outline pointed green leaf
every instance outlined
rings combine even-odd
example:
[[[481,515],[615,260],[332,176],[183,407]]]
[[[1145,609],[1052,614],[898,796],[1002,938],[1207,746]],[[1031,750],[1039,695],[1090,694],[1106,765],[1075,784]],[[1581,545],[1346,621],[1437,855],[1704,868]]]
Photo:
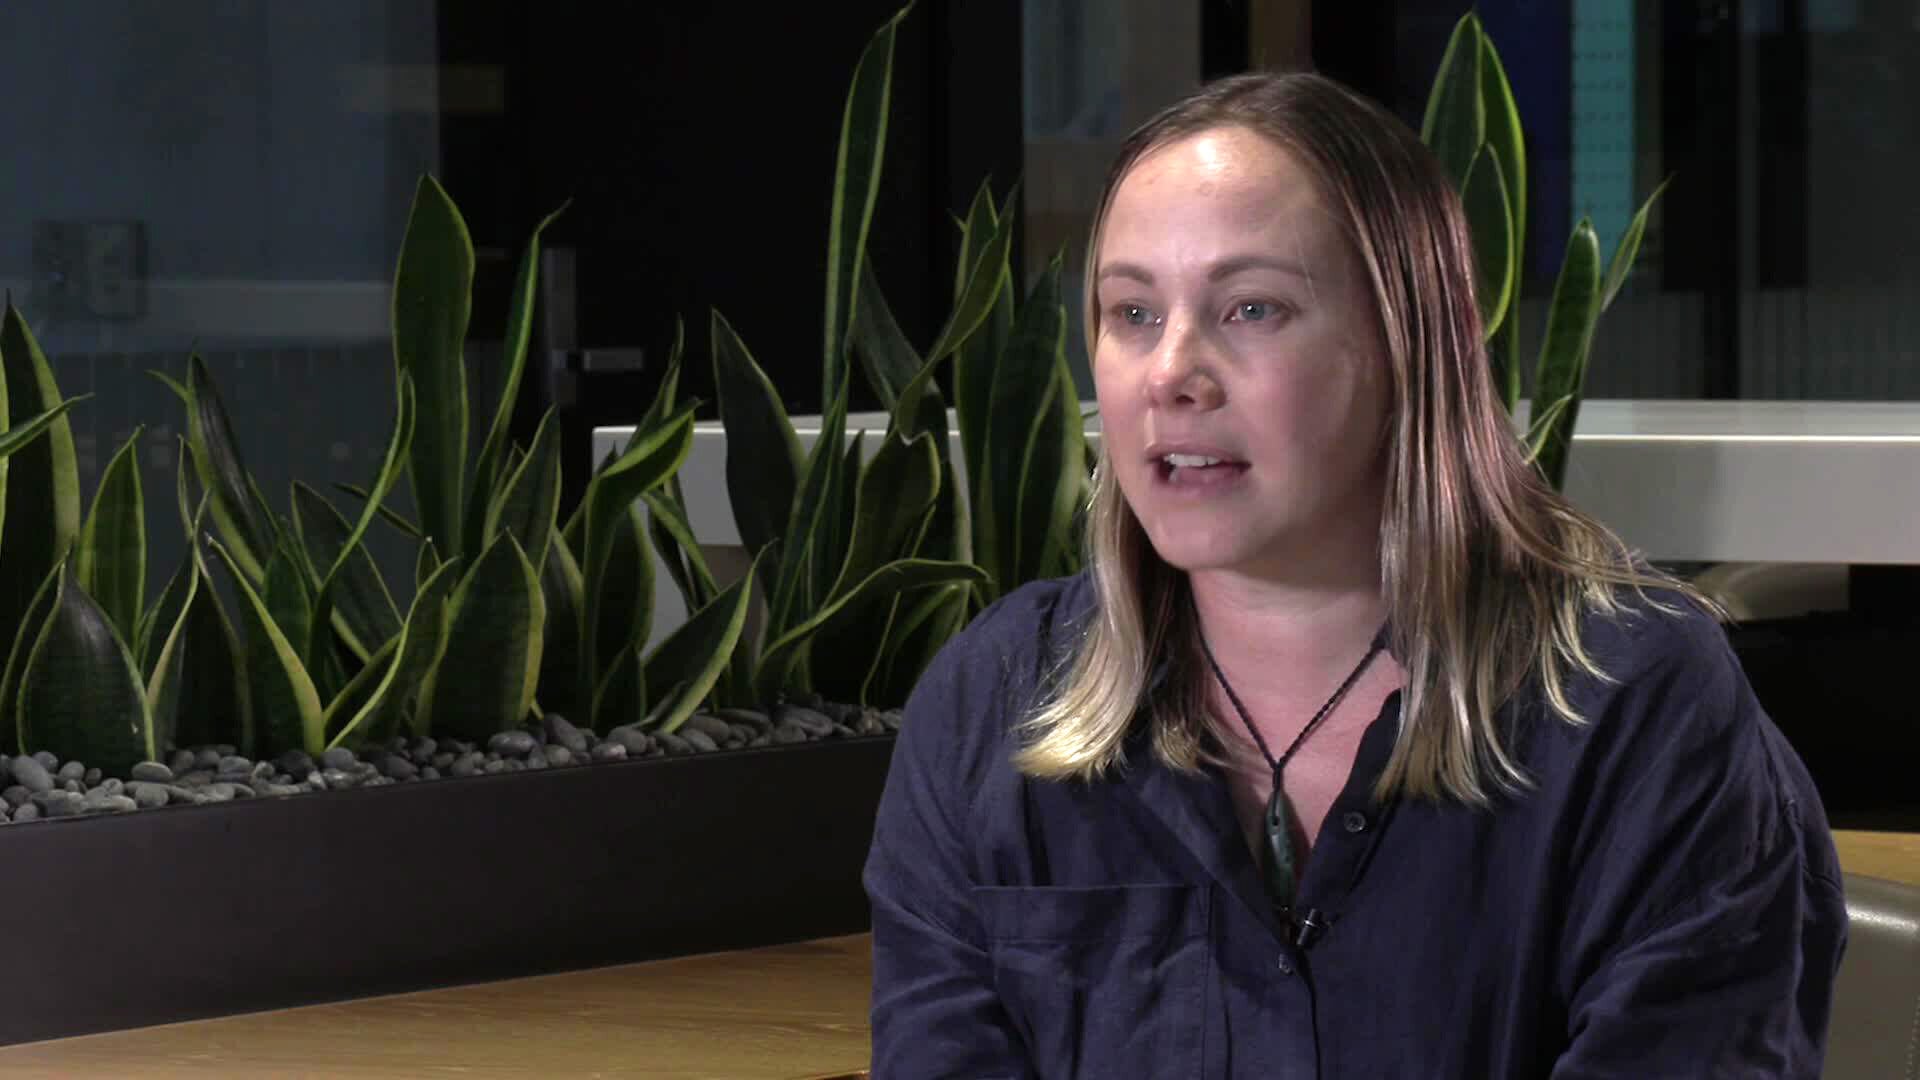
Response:
[[[924,388],[932,383],[940,364],[979,330],[993,309],[1009,272],[1008,257],[1016,224],[1010,216],[995,231],[992,238],[985,244],[969,274],[965,290],[934,344],[928,351],[921,368],[902,390],[891,412],[892,425],[909,435],[919,433],[915,425],[921,416],[921,399]]]
[[[643,495],[643,501],[650,511],[649,530],[654,548],[667,568],[683,598],[687,612],[698,610],[711,600],[719,591],[701,548],[687,519],[683,500],[672,490],[664,489]]]
[[[423,682],[441,661],[448,631],[448,600],[460,575],[458,559],[438,566],[418,590],[399,634],[389,642],[391,662],[381,663],[378,653],[365,670],[379,672],[379,683],[360,701],[350,685],[329,707],[323,720],[329,746],[345,745],[364,732],[379,737],[397,729],[399,717],[414,700]]]
[[[674,333],[669,349],[663,376],[654,398],[636,426],[625,449],[630,449],[634,442],[676,413],[679,378],[683,362],[685,341],[684,321],[676,314]]]
[[[766,562],[763,555],[744,575],[703,608],[693,613],[647,655],[644,665],[644,682],[650,686],[673,688],[672,697],[656,703],[653,718],[659,732],[674,733],[712,691],[730,661],[742,633],[757,570]]]
[[[715,310],[711,319],[714,377],[720,418],[726,434],[726,484],[729,501],[744,545],[753,556],[778,536],[791,517],[802,474],[801,446],[775,388],[725,319]]]
[[[511,530],[534,565],[544,565],[546,544],[556,525],[562,482],[560,451],[561,423],[554,408],[549,408],[541,422],[525,459],[513,470],[499,495],[488,508],[482,536],[490,540],[500,529]]]
[[[79,760],[112,773],[121,773],[139,761],[156,756],[151,720],[139,674],[129,650],[102,609],[82,590],[69,564],[61,575],[49,612],[21,674],[17,702],[23,749],[48,750],[63,760]]]
[[[416,590],[424,586],[427,581],[442,564],[436,546],[429,540],[423,539],[416,553],[414,581]],[[451,561],[459,561],[457,556]]]
[[[938,651],[965,623],[971,591],[967,585],[951,585],[924,592],[910,603],[903,601],[885,635],[887,647],[880,664],[859,698],[860,704],[883,708],[903,707],[912,688]]]
[[[160,650],[177,622],[196,586],[193,560],[189,557],[184,557],[157,601],[142,617],[140,631],[133,650],[144,678],[151,680]]]
[[[18,696],[27,663],[52,610],[65,569],[64,560],[49,571],[30,596],[22,617],[18,622],[0,627],[10,644],[6,665],[0,672],[0,750],[23,755],[41,747],[25,747],[18,717]]]
[[[202,358],[197,353],[189,357],[189,446],[202,482],[212,495],[212,516],[229,551],[254,582],[262,580],[265,564],[275,545],[270,512],[256,490],[245,466],[226,409]]]
[[[420,178],[402,245],[392,293],[392,321],[397,374],[412,376],[418,399],[426,405],[409,450],[410,473],[420,527],[445,551],[457,551],[468,449],[468,400],[463,350],[469,322],[475,256],[465,221],[441,185],[431,175]]]
[[[312,571],[303,552],[289,540],[275,549],[267,564],[265,577],[260,592],[267,611],[275,626],[295,648],[295,652],[310,676],[316,676],[317,654],[308,651],[308,643],[313,640],[314,598]]]
[[[615,727],[639,722],[646,712],[646,688],[640,653],[637,647],[629,645],[618,650],[606,666],[604,676],[597,682],[592,699],[591,726],[597,731],[608,731]]]
[[[825,595],[835,595],[863,580],[882,565],[910,553],[911,544],[934,505],[939,487],[939,465],[931,433],[922,433],[907,441],[896,433],[885,436],[873,459],[860,474],[851,517],[854,523],[852,542],[833,588]]]
[[[124,641],[135,642],[146,593],[146,518],[138,461],[139,441],[144,429],[137,426],[130,438],[112,458],[104,472],[77,546],[76,573],[81,586],[108,616]]]
[[[867,238],[879,190],[890,111],[893,56],[898,27],[912,8],[912,0],[874,33],[856,67],[843,112],[830,214],[824,322],[822,401],[831,401],[844,390],[849,368],[847,350],[857,302],[859,277],[866,255]]]
[[[382,505],[379,510],[379,516],[405,536],[415,540],[422,540],[422,534],[418,525],[389,507]],[[370,493],[364,486],[347,483],[334,483],[334,488],[363,502],[368,500]]]
[[[979,182],[965,218],[957,222],[961,234],[952,295],[953,300],[957,305],[965,293],[972,269],[982,249],[992,237],[999,224],[1000,215],[993,198],[991,178]]]
[[[66,399],[53,408],[26,419],[11,428],[0,426],[0,496],[4,496],[5,488],[6,458],[36,440],[75,405],[90,399],[92,395],[86,394]],[[5,400],[0,398],[0,412],[5,408]],[[5,417],[0,415],[0,425],[4,425]]]
[[[1485,108],[1482,96],[1483,31],[1479,18],[1470,12],[1459,19],[1445,49],[1428,98],[1421,127],[1421,139],[1433,150],[1458,191],[1473,157],[1486,138]]]
[[[255,757],[270,757],[297,747],[316,755],[324,750],[323,712],[317,689],[293,644],[277,626],[264,598],[256,591],[225,544],[215,543],[212,548],[225,568],[238,597],[239,623],[244,641],[244,665],[254,719],[254,747],[241,751]]]
[[[592,638],[595,644],[594,667],[596,684],[621,653],[637,645],[644,646],[650,635],[655,583],[652,561],[648,554],[644,520],[638,503],[628,507],[624,519],[612,528],[606,562],[596,587],[585,593],[585,610],[594,623]]]
[[[255,744],[252,691],[242,640],[213,581],[206,563],[197,547],[188,554],[199,583],[175,623],[184,622],[183,638],[176,655],[180,667],[172,673],[178,687],[168,691],[176,702],[169,733],[175,745],[190,746],[224,744],[247,748]],[[154,689],[151,676],[148,683],[150,700]],[[170,632],[159,628],[155,636]]]
[[[922,359],[899,327],[888,305],[870,259],[862,262],[859,294],[853,330],[853,345],[868,381],[884,408],[891,411],[900,393],[922,366]]]
[[[472,531],[489,508],[501,470],[499,465],[508,444],[510,424],[523,377],[537,291],[541,236],[546,228],[569,207],[570,199],[541,220],[534,229],[519,262],[511,293],[503,350],[505,370],[500,396],[479,457],[466,512],[469,531],[464,543],[465,550],[477,550],[485,545],[486,533]]]
[[[1600,307],[1602,311],[1610,306],[1629,276],[1641,244],[1651,209],[1670,182],[1670,178],[1661,182],[1638,210],[1619,240],[1609,266]]]
[[[1514,291],[1517,295],[1524,275],[1518,264],[1525,247],[1528,180],[1524,137],[1518,110],[1506,72],[1490,37],[1483,32],[1481,36],[1481,96],[1484,124],[1484,141],[1497,158],[1508,196],[1512,248],[1515,253]]]
[[[1058,252],[1038,277],[1021,307],[992,388],[980,471],[974,474],[971,507],[975,528],[974,562],[990,576],[989,597],[1004,594],[1021,583],[1022,549],[1039,547],[1046,533],[1046,515],[1037,508],[1028,515],[1042,518],[1034,535],[1023,530],[1022,519],[1028,466],[1036,437],[1046,432],[1037,425],[1061,404],[1050,396],[1065,347],[1066,317],[1061,287],[1065,258]],[[1052,465],[1052,474],[1036,481],[1049,486],[1057,481],[1065,462],[1042,461]],[[1061,453],[1061,433],[1056,430],[1048,453]],[[1034,500],[1051,506],[1052,487]],[[1028,555],[1031,564],[1038,565],[1038,554]]]
[[[821,566],[836,571],[844,555],[830,551],[829,525],[844,476],[840,463],[844,454],[847,398],[844,392],[829,405],[808,460],[802,486],[783,536],[789,538],[778,571],[770,617],[770,634],[781,634],[796,617],[796,613],[810,610],[820,601],[831,578],[822,583]]]
[[[502,532],[467,572],[451,599],[444,654],[429,673],[420,692],[419,711],[427,731],[484,742],[496,733],[518,727],[531,708],[543,647],[545,607],[538,579],[513,534]]]
[[[761,656],[755,689],[762,700],[777,700],[783,692],[804,693],[810,689],[802,680],[795,682],[796,673],[805,673],[804,652],[813,637],[848,610],[859,611],[873,595],[900,593],[931,586],[960,582],[981,583],[986,579],[980,569],[972,565],[919,560],[900,560],[882,568],[774,640]]]
[[[397,634],[373,650],[368,658],[351,677],[343,680],[340,689],[332,696],[324,698],[323,727],[328,748],[339,746],[357,747],[378,742],[391,737],[392,732],[381,732],[370,726],[344,730],[369,702],[381,685],[392,672],[394,658],[403,642]]]
[[[319,582],[313,597],[313,615],[309,637],[304,640],[309,658],[333,655],[328,631],[337,625],[345,625],[348,648],[362,661],[384,636],[365,639],[352,632],[352,626],[334,618],[335,595],[343,578],[351,575],[358,564],[355,556],[365,557],[360,545],[380,506],[398,483],[405,466],[412,439],[416,438],[418,413],[415,387],[410,375],[403,373],[397,382],[394,426],[374,484],[355,523],[327,563],[314,566]]]
[[[607,578],[616,529],[633,521],[631,510],[638,499],[677,471],[690,449],[692,441],[692,413],[683,406],[672,417],[621,455],[613,465],[590,481],[583,497],[582,539],[585,556],[581,561],[589,609],[585,622],[586,643],[580,658],[583,665],[593,665],[603,654],[598,619],[592,609]],[[609,647],[627,645],[629,638],[622,635],[607,643]],[[593,685],[597,682],[583,669],[583,685]]]
[[[1537,461],[1549,438],[1556,429],[1573,399],[1570,395],[1564,395],[1551,403],[1539,417],[1530,419],[1528,432],[1524,441],[1527,449],[1528,460]]]
[[[395,636],[402,626],[396,603],[370,553],[360,544],[348,545],[354,528],[331,502],[306,484],[295,482],[293,489],[296,530],[313,566],[320,567],[340,565],[330,589],[330,624],[355,655],[366,658],[375,646]]]
[[[547,615],[543,628],[544,640],[537,694],[542,713],[557,713],[577,723],[591,724],[591,687],[582,683],[582,621],[586,607],[583,576],[571,551],[556,529],[550,537],[541,580]]]
[[[1062,334],[1053,376],[1029,430],[1025,433],[1026,451],[1021,467],[1017,517],[1014,534],[1017,540],[1012,567],[1012,582],[1016,584],[1072,573],[1077,567],[1078,539],[1074,531],[1075,514],[1083,500],[1084,429],[1079,419],[1073,380],[1065,358],[1065,338]]]
[[[1551,404],[1564,397],[1570,399],[1546,432],[1536,462],[1549,483],[1558,490],[1563,480],[1567,453],[1577,416],[1587,357],[1599,312],[1600,290],[1600,268],[1597,236],[1589,220],[1583,218],[1572,233],[1554,290],[1536,376],[1533,413],[1544,415]]]
[[[1462,192],[1462,201],[1472,236],[1476,259],[1477,285],[1485,335],[1490,337],[1497,331],[1508,310],[1516,288],[1519,251],[1515,249],[1508,189],[1498,155],[1490,145],[1483,145],[1473,158]]]
[[[0,633],[14,633],[38,586],[65,557],[77,539],[81,524],[81,499],[75,446],[68,417],[57,411],[41,432],[0,460],[5,485],[0,485],[0,569]],[[33,427],[46,413],[61,408],[62,398],[51,369],[23,316],[8,301],[0,318],[0,380],[5,382],[6,431],[17,432]]]

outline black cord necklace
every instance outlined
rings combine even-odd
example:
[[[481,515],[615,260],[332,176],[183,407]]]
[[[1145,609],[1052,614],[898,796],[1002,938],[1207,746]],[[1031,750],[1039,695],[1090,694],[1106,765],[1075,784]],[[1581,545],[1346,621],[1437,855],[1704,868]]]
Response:
[[[1275,906],[1289,911],[1292,907],[1297,886],[1297,860],[1292,837],[1292,815],[1286,799],[1282,780],[1285,767],[1311,734],[1330,713],[1367,668],[1385,643],[1385,632],[1377,634],[1365,656],[1300,732],[1279,759],[1274,757],[1214,657],[1203,631],[1198,631],[1200,644],[1214,674],[1272,771],[1272,790],[1264,815],[1264,843],[1260,858],[1262,873]]]

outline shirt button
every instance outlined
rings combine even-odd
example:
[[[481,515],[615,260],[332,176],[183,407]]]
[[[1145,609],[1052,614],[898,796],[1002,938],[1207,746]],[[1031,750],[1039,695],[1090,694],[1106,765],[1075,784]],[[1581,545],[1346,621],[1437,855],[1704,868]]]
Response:
[[[1280,973],[1284,976],[1292,976],[1296,970],[1293,962],[1289,956],[1282,954],[1279,958],[1277,966]]]
[[[1365,831],[1368,826],[1367,816],[1358,811],[1349,811],[1344,815],[1343,822],[1345,830],[1349,833],[1356,834]]]

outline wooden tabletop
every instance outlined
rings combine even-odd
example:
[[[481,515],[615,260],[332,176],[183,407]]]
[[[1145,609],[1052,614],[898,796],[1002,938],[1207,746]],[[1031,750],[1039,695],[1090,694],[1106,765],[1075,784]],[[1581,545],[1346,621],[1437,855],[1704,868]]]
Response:
[[[861,1070],[868,1061],[869,938],[858,935],[775,947],[682,958],[162,1026],[0,1048],[0,1077],[345,1077],[365,1080],[443,1076],[474,1078],[644,1077],[653,1080],[788,1080]]]
[[[645,1077],[653,1080],[793,1080],[856,1071],[868,1062],[869,937],[858,935],[797,944],[596,969],[0,1048],[0,1077],[78,1076],[201,1077],[208,1076],[397,1078],[447,1075],[466,1078]],[[1839,832],[1834,835],[1846,871],[1920,884],[1920,833]]]

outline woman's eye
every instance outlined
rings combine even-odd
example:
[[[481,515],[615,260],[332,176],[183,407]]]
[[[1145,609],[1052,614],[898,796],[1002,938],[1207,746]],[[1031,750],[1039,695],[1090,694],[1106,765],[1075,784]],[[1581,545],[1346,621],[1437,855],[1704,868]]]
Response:
[[[1252,322],[1258,322],[1270,319],[1278,314],[1276,305],[1266,302],[1255,301],[1241,303],[1236,306],[1235,313],[1236,317],[1243,321]]]
[[[1132,326],[1143,326],[1151,324],[1153,317],[1149,310],[1139,305],[1131,304],[1118,305],[1117,312],[1122,321]]]

